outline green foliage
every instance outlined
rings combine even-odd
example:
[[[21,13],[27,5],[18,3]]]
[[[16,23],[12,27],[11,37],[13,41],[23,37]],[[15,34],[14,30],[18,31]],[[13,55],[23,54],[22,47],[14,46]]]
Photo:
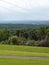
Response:
[[[18,37],[16,36],[11,36],[10,38],[9,36],[8,43],[9,43],[13,45],[18,45],[19,44],[18,41]]]
[[[42,26],[42,27],[34,29],[18,29],[14,31],[12,30],[12,33],[11,30],[10,30],[7,28],[0,30],[0,40],[1,44],[6,44],[19,45],[24,45],[35,46],[33,45],[38,46],[49,46],[48,42],[49,44],[49,27],[45,26]],[[47,41],[45,41],[46,38]],[[41,42],[42,41],[44,42]],[[47,43],[47,44],[46,45],[46,43]]]
[[[26,45],[30,46],[34,46],[35,42],[35,40],[28,40]]]
[[[10,37],[9,30],[7,29],[2,29],[4,30],[0,30],[0,41],[4,41],[8,39],[9,35]]]

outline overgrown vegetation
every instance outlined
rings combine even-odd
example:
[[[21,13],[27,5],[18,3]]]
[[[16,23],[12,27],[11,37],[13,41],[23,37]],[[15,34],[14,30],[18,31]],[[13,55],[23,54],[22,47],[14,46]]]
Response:
[[[38,27],[37,25],[37,28],[29,28],[29,24],[27,29],[27,26],[25,30],[25,28],[21,29],[23,28],[19,29],[16,29],[16,27],[14,32],[14,29],[11,33],[11,30],[8,28],[6,28],[0,29],[0,44],[4,44],[15,45],[19,45],[32,46],[38,46],[49,47],[49,26],[44,26]],[[21,27],[21,26],[20,25],[20,27]],[[25,26],[24,25],[24,27],[25,27]]]

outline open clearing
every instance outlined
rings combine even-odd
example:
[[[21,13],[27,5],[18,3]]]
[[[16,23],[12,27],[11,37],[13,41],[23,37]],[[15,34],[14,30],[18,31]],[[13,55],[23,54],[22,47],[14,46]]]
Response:
[[[21,46],[7,45],[0,45],[0,65],[49,65],[49,48],[47,47],[39,47],[25,46]]]
[[[17,51],[21,51],[30,52],[34,52],[45,53],[49,53],[49,48],[47,47],[39,47],[27,46],[22,46],[10,45],[0,45],[0,50],[6,50]]]
[[[47,48],[43,47],[38,47],[26,46],[20,46],[8,45],[0,45],[0,55],[7,55],[20,56],[26,56],[39,57],[49,57],[49,48],[45,47]]]
[[[25,59],[11,59],[7,58],[9,59],[5,58],[0,58],[0,65],[49,65],[49,60],[37,60]]]
[[[21,51],[17,51],[5,50],[0,50],[0,55],[7,55],[20,56],[28,56],[41,57],[49,57],[49,53],[45,53],[33,52],[29,52]]]

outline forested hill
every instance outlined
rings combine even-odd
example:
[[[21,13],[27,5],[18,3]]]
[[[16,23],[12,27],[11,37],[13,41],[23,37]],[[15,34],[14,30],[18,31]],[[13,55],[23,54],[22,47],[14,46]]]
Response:
[[[10,30],[14,30],[12,31],[23,29],[27,30],[30,29],[34,29],[42,26],[46,26],[44,25],[39,25],[33,24],[35,25],[31,24],[0,24],[0,29],[8,28]]]

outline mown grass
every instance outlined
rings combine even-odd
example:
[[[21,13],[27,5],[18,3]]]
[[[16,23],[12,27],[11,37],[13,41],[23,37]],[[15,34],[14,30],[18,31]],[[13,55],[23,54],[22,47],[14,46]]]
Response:
[[[49,53],[42,53],[32,52],[28,52],[16,51],[12,51],[4,50],[0,50],[0,55],[8,55],[21,56],[28,56],[41,57],[49,57]]]
[[[0,58],[0,65],[49,65],[49,60],[35,60],[23,59],[10,59]]]
[[[0,45],[0,55],[10,55],[23,56],[34,56],[45,57],[49,57],[49,48],[45,47],[38,47],[26,46],[20,46],[8,45]]]
[[[0,55],[12,55],[16,56],[14,55],[19,56],[36,56],[34,57],[38,56],[41,57],[41,56],[45,57],[49,57],[49,48],[47,47],[39,47],[25,46],[18,46],[14,45],[16,46],[12,45],[0,45]],[[0,65],[49,65],[49,60],[35,60],[33,59],[34,60],[28,59],[16,59],[12,58],[14,59],[8,58],[0,58]]]
[[[27,46],[22,46],[10,45],[0,45],[0,50],[6,50],[17,51],[21,51],[30,52],[34,52],[45,53],[49,53],[49,47],[39,47]]]

